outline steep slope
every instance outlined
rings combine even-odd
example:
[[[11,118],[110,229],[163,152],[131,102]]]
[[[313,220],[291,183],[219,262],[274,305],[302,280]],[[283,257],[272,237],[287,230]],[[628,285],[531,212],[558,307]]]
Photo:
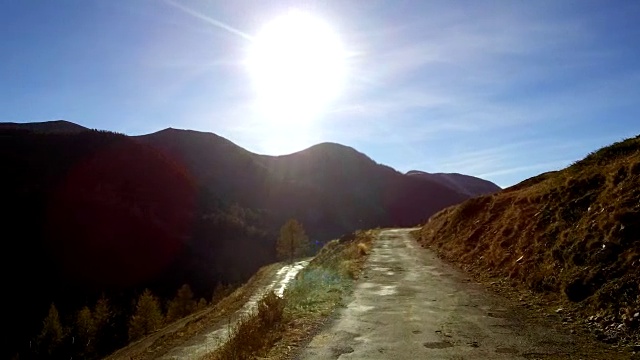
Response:
[[[429,173],[416,170],[413,170],[406,173],[406,175],[432,180],[470,197],[492,194],[501,190],[500,187],[490,181],[475,177],[456,173]]]
[[[640,136],[610,145],[591,154],[584,159],[561,171],[545,173],[493,195],[476,198],[446,209],[433,216],[421,231],[420,240],[422,244],[434,248],[445,258],[484,277],[502,277],[515,287],[536,292],[577,311],[584,320],[589,316],[621,331],[638,328],[640,320],[633,315],[640,310],[640,156]]]
[[[15,345],[26,346],[31,336],[38,331],[49,304],[55,302],[64,315],[98,297],[102,291],[112,289],[117,293],[134,290],[134,286],[149,282],[165,269],[182,250],[193,225],[194,188],[187,174],[151,147],[137,143],[122,135],[91,131],[49,134],[19,130],[0,130],[0,137],[3,148],[0,159],[3,169],[11,169],[3,174],[0,192],[4,216],[0,220],[4,235],[0,276],[3,284],[14,294],[6,299],[5,323],[11,330],[5,338],[9,345],[2,347],[1,352],[16,350]]]
[[[403,175],[388,167],[376,163],[365,155],[349,147],[330,143],[320,144],[293,154],[273,157],[253,154],[214,134],[183,130],[168,129],[138,138],[161,149],[189,169],[196,180],[216,197],[224,201],[239,203],[242,207],[264,209],[272,216],[273,222],[280,224],[290,217],[298,217],[313,237],[319,240],[326,240],[357,229],[381,225],[412,225],[425,219],[439,209],[470,197],[434,181],[426,181]]]
[[[341,220],[345,223],[351,223],[363,228],[379,225],[412,225],[426,218],[439,209],[467,198],[437,183],[420,181],[403,175],[389,167],[378,164],[363,154],[349,147],[333,143],[323,143],[293,154],[271,158],[263,157],[263,161],[273,174],[286,181],[318,189],[323,193],[331,210],[338,209],[344,212]]]
[[[0,193],[4,215],[0,221],[4,233],[0,280],[14,295],[6,299],[5,325],[12,330],[4,339],[8,344],[0,349],[2,359],[29,345],[40,330],[49,304],[55,303],[64,319],[71,318],[83,305],[91,305],[103,294],[108,297],[115,311],[107,342],[97,350],[107,352],[126,343],[126,328],[132,297],[147,286],[163,298],[170,297],[181,284],[190,283],[197,296],[209,298],[217,282],[241,282],[261,265],[273,260],[275,235],[268,233],[255,212],[237,207],[224,207],[195,183],[187,170],[157,149],[126,136],[106,132],[86,131],[75,133],[46,133],[12,129],[0,131],[1,152],[0,163],[6,171],[1,180]]]
[[[208,191],[212,197],[227,205],[236,204],[244,208],[263,210],[264,220],[274,232],[290,217],[296,217],[303,221],[308,232],[321,240],[341,234],[345,228],[333,223],[325,210],[324,199],[319,189],[279,178],[263,161],[264,157],[250,152],[215,134],[185,130],[167,129],[156,133],[138,137],[142,141],[154,146],[188,169],[200,186]]]
[[[210,187],[218,189],[219,193],[231,199],[237,195],[239,190],[256,184],[246,182],[256,177],[264,176],[254,158],[254,154],[215,134],[189,130],[181,130],[170,128],[154,133],[136,137],[141,141],[148,143],[161,150],[169,156],[182,163],[189,169],[192,175],[199,183],[206,184]]]

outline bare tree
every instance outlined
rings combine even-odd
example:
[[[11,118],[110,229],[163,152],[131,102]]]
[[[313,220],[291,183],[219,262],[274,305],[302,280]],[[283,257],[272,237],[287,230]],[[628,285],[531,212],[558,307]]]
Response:
[[[277,255],[280,260],[288,260],[290,263],[295,258],[301,257],[307,253],[309,249],[309,240],[301,223],[294,219],[289,219],[281,228],[279,237],[276,245]]]

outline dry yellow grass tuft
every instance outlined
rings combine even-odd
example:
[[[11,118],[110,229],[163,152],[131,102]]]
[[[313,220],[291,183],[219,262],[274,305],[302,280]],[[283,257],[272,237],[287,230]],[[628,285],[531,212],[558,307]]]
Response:
[[[360,256],[365,256],[369,254],[369,247],[364,243],[358,243],[357,247],[359,252]]]
[[[264,355],[279,338],[281,329],[283,325],[282,320],[285,303],[285,301],[274,293],[270,292],[259,302],[257,311],[245,317],[239,323],[231,332],[230,339],[220,348],[207,359],[218,360],[234,359],[238,360],[253,359]]]

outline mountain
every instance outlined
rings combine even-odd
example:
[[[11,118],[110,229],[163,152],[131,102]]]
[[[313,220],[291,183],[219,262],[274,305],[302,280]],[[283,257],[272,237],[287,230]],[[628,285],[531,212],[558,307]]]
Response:
[[[495,193],[501,190],[501,188],[495,184],[487,180],[467,175],[456,173],[429,173],[417,170],[413,170],[406,173],[406,175],[432,180],[463,194],[473,197],[481,195],[487,195]]]
[[[197,181],[217,198],[223,201],[236,203],[243,207],[255,209],[268,209],[280,225],[290,217],[298,217],[311,234],[326,240],[357,228],[365,228],[381,225],[414,225],[445,206],[462,201],[470,196],[435,182],[426,182],[402,174],[388,167],[376,163],[365,155],[349,147],[332,143],[319,144],[293,154],[281,156],[267,156],[254,154],[214,134],[185,130],[168,129],[137,138],[160,149],[187,168]]]
[[[461,202],[470,196],[436,182],[405,175],[379,164],[352,148],[327,142],[286,156],[265,156],[252,153],[215,134],[187,130],[167,129],[148,135],[132,137],[105,131],[90,130],[65,120],[50,123],[0,124],[0,137],[3,148],[0,159],[4,171],[0,186],[4,216],[0,220],[4,235],[1,281],[13,294],[7,298],[5,325],[12,330],[3,349],[8,355],[18,347],[24,348],[39,332],[50,304],[55,303],[64,319],[70,319],[82,306],[95,304],[96,299],[106,295],[115,309],[113,334],[104,350],[126,344],[126,324],[131,312],[131,299],[146,287],[163,299],[167,299],[184,283],[191,285],[196,296],[209,298],[216,284],[243,282],[263,264],[275,261],[275,242],[280,226],[289,218],[298,218],[317,247],[331,239],[360,228],[417,224],[442,208]]]
[[[77,124],[63,120],[59,120],[55,121],[22,123],[14,123],[8,122],[0,123],[0,130],[8,130],[12,129],[17,130],[25,130],[43,133],[75,133],[89,130],[89,129]]]
[[[602,322],[603,329],[622,331],[640,328],[640,319],[632,317],[640,308],[640,187],[640,135],[596,151],[565,169],[541,174],[495,194],[475,198],[445,209],[430,218],[421,230],[420,239],[422,244],[436,250],[441,256],[481,277],[498,279],[525,293],[531,292],[547,298],[558,307],[575,311],[579,318]]]
[[[6,359],[17,347],[24,348],[39,331],[48,306],[54,302],[63,316],[71,316],[83,305],[92,305],[103,292],[121,308],[125,308],[138,287],[156,284],[155,289],[171,292],[180,281],[162,275],[181,259],[188,250],[188,243],[196,223],[196,188],[189,175],[152,147],[135,141],[123,135],[94,131],[46,133],[12,129],[0,131],[0,141],[3,147],[0,158],[4,171],[0,184],[3,212],[0,222],[4,234],[0,276],[6,289],[11,289],[12,295],[6,298],[3,316],[11,330],[1,351]],[[127,339],[112,337],[113,344],[120,344]],[[182,270],[176,276],[184,275],[189,270]],[[212,276],[204,271],[202,276]]]

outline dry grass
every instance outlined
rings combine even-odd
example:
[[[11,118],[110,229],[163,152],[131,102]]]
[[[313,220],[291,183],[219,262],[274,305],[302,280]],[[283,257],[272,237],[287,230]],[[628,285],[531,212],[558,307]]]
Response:
[[[364,243],[358,243],[357,247],[360,256],[365,256],[369,254],[369,247]]]
[[[263,356],[280,337],[283,325],[282,319],[285,305],[285,300],[270,292],[259,302],[257,311],[241,320],[231,332],[230,339],[221,347],[212,354],[208,359],[215,360],[221,360],[234,359],[239,360],[252,359]]]
[[[508,280],[512,286],[544,295],[548,300],[566,304],[583,316],[608,314],[620,321],[625,321],[626,314],[640,311],[640,137],[635,137],[595,152],[564,170],[540,175],[493,195],[476,198],[446,209],[433,216],[421,230],[419,242],[437,250],[441,256],[482,277],[496,277]],[[633,323],[634,330],[640,324]]]

